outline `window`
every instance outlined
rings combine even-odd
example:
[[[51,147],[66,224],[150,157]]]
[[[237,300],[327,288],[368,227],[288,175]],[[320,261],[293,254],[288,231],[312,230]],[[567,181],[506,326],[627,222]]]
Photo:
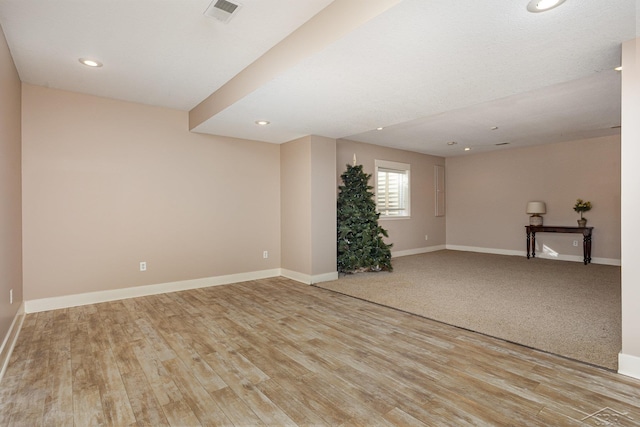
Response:
[[[409,188],[410,174],[410,165],[408,164],[379,160],[375,160],[376,176],[376,208],[379,213],[381,218],[406,218],[410,217],[410,192]]]

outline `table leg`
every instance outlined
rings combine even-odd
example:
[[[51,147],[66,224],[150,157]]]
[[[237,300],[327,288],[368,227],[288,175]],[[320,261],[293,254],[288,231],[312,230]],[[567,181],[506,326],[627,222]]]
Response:
[[[526,251],[527,259],[531,258],[530,257],[530,232],[527,232],[526,242],[527,246]]]
[[[532,232],[531,235],[531,254],[532,258],[535,258],[535,232]]]
[[[585,235],[583,240],[583,244],[584,264],[586,265],[591,262],[591,236],[589,235]]]

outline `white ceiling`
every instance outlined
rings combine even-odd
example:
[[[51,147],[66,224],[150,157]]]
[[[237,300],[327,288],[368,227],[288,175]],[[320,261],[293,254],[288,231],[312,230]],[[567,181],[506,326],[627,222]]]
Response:
[[[620,43],[639,36],[637,0],[568,0],[558,8],[542,13],[529,13],[526,0],[400,0],[375,0],[379,3],[389,2],[390,8],[333,41],[301,58],[197,125],[195,131],[281,143],[309,134],[349,139],[443,156],[461,155],[465,146],[476,152],[620,133],[620,74],[612,70],[620,64]],[[21,78],[27,83],[189,111],[210,95],[215,98],[228,81],[250,65],[297,29],[310,27],[310,19],[328,5],[350,2],[365,10],[374,0],[238,0],[243,6],[227,25],[203,15],[211,0],[0,0],[0,20]],[[94,57],[105,65],[93,70],[79,64],[78,57]],[[325,35],[339,31],[337,18],[335,28],[326,24],[322,29]],[[260,118],[272,122],[261,128],[253,123]]]

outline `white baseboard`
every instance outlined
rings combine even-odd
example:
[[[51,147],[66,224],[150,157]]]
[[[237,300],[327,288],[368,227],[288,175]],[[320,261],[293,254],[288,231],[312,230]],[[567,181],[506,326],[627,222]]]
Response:
[[[6,335],[0,348],[0,383],[8,366],[8,364],[12,353],[16,343],[25,318],[24,303],[23,303],[18,310]]]
[[[284,269],[280,269],[281,273],[281,276],[306,284],[311,284],[311,276],[306,274],[300,273],[292,270]]]
[[[339,276],[338,272],[336,271],[334,272],[321,274],[319,275],[313,275],[311,279],[311,284],[319,283],[324,282],[338,280]]]
[[[432,252],[447,249],[446,245],[438,245],[434,246],[412,249],[400,251],[392,251],[391,253],[392,257],[398,257],[414,255]]]
[[[509,250],[490,248],[475,247],[467,246],[455,245],[451,245],[447,244],[446,247],[447,250],[464,251],[471,252],[486,253],[503,255],[520,256],[526,256],[526,252],[513,250]]]
[[[526,251],[511,250],[488,248],[466,246],[454,245],[446,245],[446,249],[451,250],[463,251],[494,254],[526,257]],[[584,261],[582,256],[576,255],[551,254],[544,252],[540,253],[536,253],[536,258],[556,260],[567,261],[580,262]],[[590,261],[594,264],[598,264],[620,266],[622,261],[619,259],[614,259],[595,257]]]
[[[338,278],[338,271],[334,272],[317,275],[309,275],[286,269],[280,269],[280,275],[287,278],[309,285],[323,282],[337,280]]]
[[[158,294],[234,283],[280,276],[280,268],[260,271],[196,279],[165,283],[103,291],[47,298],[25,301],[25,313],[32,313],[104,302]]]
[[[624,375],[628,376],[633,378],[640,379],[640,357],[627,354],[619,353],[618,362],[618,373]]]

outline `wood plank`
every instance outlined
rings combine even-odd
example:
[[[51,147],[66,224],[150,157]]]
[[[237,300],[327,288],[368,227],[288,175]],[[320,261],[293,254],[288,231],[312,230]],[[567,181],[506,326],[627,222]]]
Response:
[[[203,425],[232,425],[231,421],[227,418],[225,414],[198,381],[181,361],[177,359],[163,361],[163,365],[171,376],[175,378],[175,382],[183,397],[185,403]]]
[[[27,359],[18,389],[14,397],[11,420],[9,424],[22,425],[37,425],[42,423],[47,395],[47,378],[50,355],[52,351],[51,346],[51,338],[54,313],[50,311],[36,314],[34,326],[30,331],[31,335],[27,337],[29,345],[26,357]]]
[[[249,405],[255,414],[267,425],[291,425],[295,424],[280,408],[271,401],[250,381],[244,377],[240,371],[234,366],[232,361],[226,360],[221,353],[208,354],[203,356],[207,362],[229,386],[232,391],[248,405]]]
[[[592,425],[583,418],[607,407],[626,416],[623,425],[640,425],[640,381],[615,373],[314,287],[301,285],[281,277],[256,281],[111,302],[27,315],[0,389],[0,425],[261,425],[444,425],[467,426],[522,425]]]
[[[351,413],[335,406],[332,401],[323,394],[309,387],[309,382],[312,375],[295,378],[283,378],[263,383],[257,386],[267,395],[274,398],[274,402],[284,406],[291,414],[292,418],[305,419],[308,417],[306,413],[299,414],[300,411],[310,411],[323,420],[319,425],[339,425],[345,422],[351,418]],[[281,399],[287,400],[286,404],[281,404]],[[280,387],[279,391],[276,387]]]
[[[169,424],[162,407],[158,402],[130,343],[122,342],[121,345],[114,349],[115,353],[115,359],[119,370],[122,376],[123,383],[133,412],[136,420],[139,425],[158,426],[168,426]]]
[[[186,368],[207,392],[211,394],[217,391],[227,387],[227,385],[221,377],[205,362],[197,351],[193,347],[193,340],[189,337],[185,338],[178,334],[164,335],[167,341],[183,364],[185,364]]]
[[[165,406],[173,402],[178,402],[184,400],[174,380],[167,371],[149,343],[145,339],[137,342],[132,346],[132,350],[135,355],[137,361],[145,375],[149,387],[160,405]]]
[[[421,426],[427,427],[428,425],[425,423],[396,407],[392,409],[384,415],[385,419],[393,425],[408,425],[420,427]]]
[[[50,344],[51,348],[46,378],[47,382],[44,415],[43,413],[43,425],[72,425],[74,416],[73,411],[72,373],[71,362],[71,339],[68,310],[59,310],[54,313],[53,327]]]
[[[245,425],[248,426],[261,426],[265,424],[262,421],[248,405],[237,395],[228,387],[214,392],[212,396],[227,417],[234,425],[239,426]]]
[[[102,425],[105,421],[98,385],[99,380],[94,361],[94,348],[98,347],[100,343],[91,343],[87,318],[92,315],[91,310],[80,310],[75,312],[83,321],[79,323],[70,325],[71,331],[71,369],[73,397],[74,419],[74,425]]]

